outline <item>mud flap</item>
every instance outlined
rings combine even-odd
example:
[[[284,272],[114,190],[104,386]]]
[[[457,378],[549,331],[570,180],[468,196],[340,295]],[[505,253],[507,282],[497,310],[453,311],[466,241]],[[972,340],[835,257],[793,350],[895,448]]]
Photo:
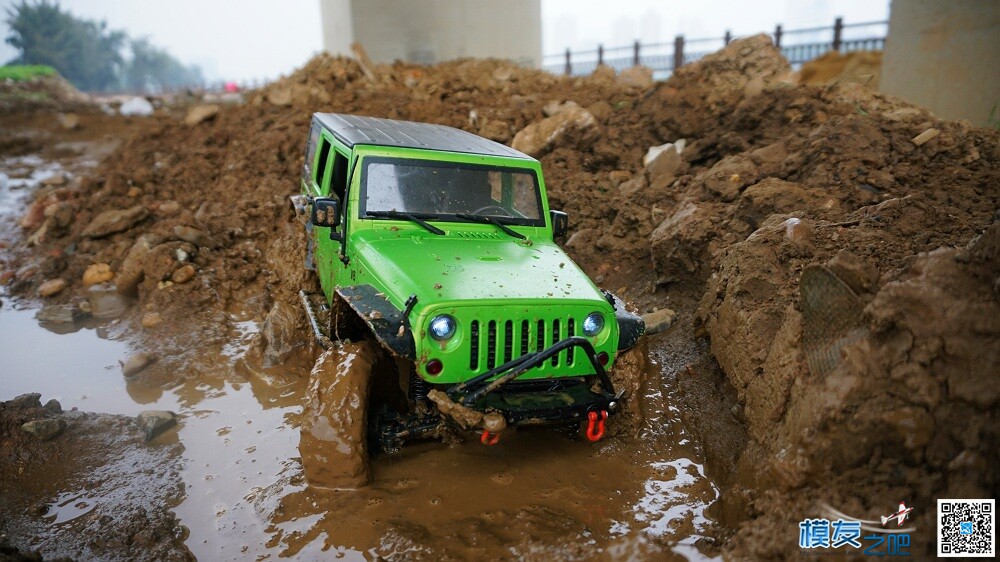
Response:
[[[396,356],[415,361],[416,356],[414,339],[408,321],[401,310],[397,309],[383,294],[379,292],[371,285],[366,284],[352,287],[345,287],[337,289],[337,293],[359,316],[368,326],[379,342]]]

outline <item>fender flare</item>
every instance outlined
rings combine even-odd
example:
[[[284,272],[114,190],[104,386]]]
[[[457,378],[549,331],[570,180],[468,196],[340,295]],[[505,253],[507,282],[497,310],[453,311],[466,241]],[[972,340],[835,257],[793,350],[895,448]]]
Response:
[[[414,361],[416,357],[415,342],[408,320],[401,310],[397,309],[383,294],[370,284],[337,288],[336,293],[367,325],[381,345],[397,356]]]
[[[615,317],[619,327],[619,334],[618,351],[620,352],[628,350],[636,344],[645,332],[646,328],[645,323],[642,317],[627,310],[624,301],[609,291],[603,291],[615,310]]]

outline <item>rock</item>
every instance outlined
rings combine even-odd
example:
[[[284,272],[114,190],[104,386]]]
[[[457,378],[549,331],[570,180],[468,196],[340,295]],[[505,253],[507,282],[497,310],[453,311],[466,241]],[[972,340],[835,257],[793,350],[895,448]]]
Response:
[[[630,172],[622,170],[617,170],[609,172],[608,178],[613,188],[617,188],[623,183],[629,180],[632,176]]]
[[[145,219],[149,216],[149,211],[144,205],[137,205],[127,209],[105,211],[97,215],[83,231],[82,236],[90,238],[102,238],[128,229]]]
[[[267,91],[266,97],[267,101],[278,106],[290,106],[292,103],[292,93],[290,87],[273,87]]]
[[[51,399],[44,404],[43,409],[48,413],[54,415],[58,415],[63,413],[61,405],[56,399]]]
[[[929,128],[913,138],[912,141],[914,145],[919,146],[931,140],[936,137],[940,134],[940,130],[933,128]]]
[[[568,103],[573,103],[571,102],[561,102],[557,100],[552,100],[545,105],[542,109],[542,114],[548,117],[555,115],[564,109]]]
[[[59,278],[44,281],[38,288],[38,295],[41,297],[49,297],[57,294],[66,288],[67,284],[66,280]]]
[[[110,266],[105,263],[96,263],[87,267],[83,275],[82,280],[84,287],[88,287],[105,282],[110,281],[114,278],[114,273],[110,270]]]
[[[121,317],[131,304],[128,298],[122,295],[112,283],[104,283],[92,286],[87,291],[86,296],[90,311],[94,317],[104,319]]]
[[[11,400],[3,403],[6,409],[13,410],[36,408],[41,408],[41,403],[40,401],[41,393],[27,393],[18,396]]]
[[[511,66],[505,66],[500,66],[493,70],[491,75],[493,79],[501,82],[510,80],[513,76],[515,72],[515,68]]]
[[[64,304],[62,305],[51,305],[43,307],[36,315],[36,319],[40,322],[56,324],[70,324],[85,318],[89,315],[75,304]]]
[[[72,130],[78,128],[80,120],[78,115],[74,113],[59,113],[57,116],[57,121],[62,128],[66,130]]]
[[[199,105],[190,109],[184,119],[184,123],[189,126],[194,126],[209,120],[214,119],[220,110],[220,106],[215,104],[209,104],[205,105]]]
[[[6,270],[0,273],[0,285],[6,285],[16,278],[16,272],[12,270]]]
[[[188,282],[194,277],[196,272],[194,266],[187,264],[174,271],[171,275],[171,280],[176,284],[183,284]]]
[[[673,142],[651,147],[648,149],[643,159],[643,165],[648,166],[661,153],[671,149],[675,150],[678,155],[682,154],[686,144],[686,139],[679,139]]]
[[[724,158],[703,175],[704,181],[707,188],[719,195],[724,202],[732,202],[739,194],[741,189],[756,182],[759,176],[758,168],[748,157],[741,155],[732,155]]]
[[[170,200],[172,201],[166,201],[160,204],[157,208],[157,213],[164,216],[172,216],[178,214],[181,210],[181,205],[176,201]]]
[[[488,120],[483,123],[478,132],[479,135],[494,141],[506,144],[511,140],[512,134],[510,125],[504,121],[498,120]]]
[[[199,247],[204,247],[212,249],[217,248],[220,244],[206,232],[189,226],[175,226],[172,233],[179,239],[190,243]]]
[[[152,312],[144,315],[141,320],[142,327],[150,328],[154,327],[162,322],[162,318],[160,314],[156,312]]]
[[[646,165],[646,172],[649,178],[650,185],[656,188],[666,187],[672,184],[677,178],[678,171],[682,166],[683,162],[675,146],[670,147],[658,153],[653,160]]]
[[[779,141],[765,147],[755,150],[750,153],[750,158],[752,162],[758,166],[762,175],[772,175],[778,172],[781,164],[788,155],[786,146],[783,141]]]
[[[124,116],[150,116],[154,111],[153,105],[147,100],[141,97],[135,96],[124,101],[119,108],[119,113]]]
[[[21,267],[15,271],[15,279],[22,281],[28,280],[36,276],[40,271],[40,267],[38,263],[30,263]]]
[[[629,180],[620,184],[619,189],[623,195],[630,195],[646,189],[649,185],[644,174],[638,174]]]
[[[185,242],[175,241],[158,245],[151,249],[147,255],[143,267],[144,275],[158,282],[168,280],[187,258],[194,254],[195,246]]]
[[[163,410],[147,410],[139,413],[136,419],[137,423],[144,433],[145,440],[148,442],[176,425],[177,421],[177,417],[174,412]]]
[[[581,149],[588,148],[600,135],[599,127],[593,115],[573,102],[567,102],[564,108],[556,114],[541,121],[530,124],[516,134],[511,144],[512,148],[533,156],[538,156],[550,150],[557,145],[571,145]]]
[[[153,246],[157,244],[159,240],[153,236],[143,235],[138,238],[126,255],[120,267],[116,280],[117,289],[121,294],[136,295],[138,284],[143,280],[145,262]]]
[[[642,316],[646,326],[645,334],[648,335],[656,334],[668,330],[676,316],[676,311],[669,309],[661,309]]]
[[[30,421],[21,425],[21,429],[35,438],[40,441],[47,441],[53,439],[63,433],[66,428],[66,422],[61,419],[44,419],[38,420]]]
[[[654,83],[652,69],[642,66],[638,66],[628,68],[619,72],[616,78],[618,83],[627,86],[645,89],[652,87]]]
[[[306,340],[299,326],[301,315],[296,307],[284,302],[275,302],[264,321],[261,328],[261,335],[265,344],[264,353],[264,365],[268,367],[282,364],[292,353],[296,348],[301,346]]]
[[[136,375],[139,373],[155,361],[155,357],[149,353],[143,352],[139,352],[134,354],[127,359],[122,367],[123,375],[128,378]]]
[[[48,177],[41,181],[42,185],[53,187],[60,187],[65,185],[68,181],[65,175],[61,174],[55,174]]]

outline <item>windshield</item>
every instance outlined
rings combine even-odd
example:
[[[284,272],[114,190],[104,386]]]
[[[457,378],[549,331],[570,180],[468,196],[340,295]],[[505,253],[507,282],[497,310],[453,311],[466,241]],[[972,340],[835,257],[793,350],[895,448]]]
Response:
[[[364,164],[359,217],[368,218],[368,213],[397,212],[413,214],[429,219],[455,219],[457,214],[492,216],[507,224],[534,226],[543,226],[542,207],[535,171],[528,169],[435,162],[420,160],[388,158],[368,158]]]

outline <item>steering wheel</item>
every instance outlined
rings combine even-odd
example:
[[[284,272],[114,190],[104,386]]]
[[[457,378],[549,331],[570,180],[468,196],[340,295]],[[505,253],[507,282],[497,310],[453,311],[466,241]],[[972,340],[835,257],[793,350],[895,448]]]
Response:
[[[475,211],[474,214],[481,215],[484,211],[491,210],[498,210],[501,216],[510,217],[514,216],[506,209],[500,206],[496,205],[487,205]]]

